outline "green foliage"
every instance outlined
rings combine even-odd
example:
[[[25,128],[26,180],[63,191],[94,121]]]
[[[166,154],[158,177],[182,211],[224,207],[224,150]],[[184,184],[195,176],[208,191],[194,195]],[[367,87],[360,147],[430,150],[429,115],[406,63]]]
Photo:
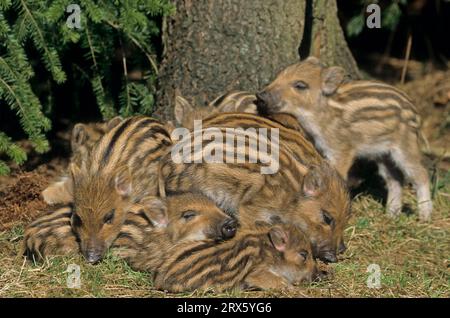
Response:
[[[406,4],[406,1],[398,1],[400,2],[393,1],[383,12],[382,18],[381,23],[382,21],[382,27],[384,27],[392,31],[396,28],[401,17],[402,13],[400,8],[399,3]]]
[[[151,40],[160,33],[157,18],[174,13],[174,7],[170,0],[84,0],[76,2],[69,0],[0,0],[0,107],[7,106],[17,114],[21,127],[28,137],[36,151],[40,153],[47,151],[50,147],[45,134],[52,126],[49,118],[54,100],[52,94],[55,88],[61,87],[62,83],[76,87],[80,87],[79,83],[88,81],[103,119],[108,119],[118,114],[128,116],[136,113],[151,114],[154,101],[154,85],[157,73],[156,54]],[[0,131],[0,155],[5,155],[15,163],[20,164],[26,160],[26,153],[4,133]],[[81,28],[70,28],[66,22],[74,11],[66,12],[71,3],[78,3],[80,7],[80,18]],[[121,66],[120,78],[121,92],[115,92],[113,82],[117,77],[112,76],[114,64]],[[9,169],[5,163],[0,160],[0,174],[8,173]],[[39,93],[42,80],[48,84],[45,94]],[[82,59],[72,59],[74,51],[82,53]]]
[[[392,1],[388,1],[388,5],[384,7],[380,5],[383,8],[381,14],[381,27],[390,30],[395,30],[399,22],[402,15],[401,6],[405,6],[407,4],[407,0],[396,0]],[[360,0],[359,7],[360,5],[360,11],[349,20],[346,27],[346,32],[349,37],[355,37],[359,35],[363,30],[366,22],[366,18],[365,13],[368,5],[374,3],[378,3],[378,1],[368,0]]]
[[[349,37],[353,37],[359,35],[362,31],[365,25],[365,17],[363,13],[362,13],[352,17],[349,21],[346,28],[347,33]]]

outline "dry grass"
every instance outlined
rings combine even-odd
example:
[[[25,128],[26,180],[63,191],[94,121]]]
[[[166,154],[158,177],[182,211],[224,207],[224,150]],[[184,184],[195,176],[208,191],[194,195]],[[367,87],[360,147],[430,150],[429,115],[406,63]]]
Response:
[[[435,209],[432,222],[427,224],[418,222],[415,214],[402,216],[395,220],[386,215],[382,204],[369,195],[360,194],[354,201],[353,210],[354,214],[346,230],[346,241],[349,248],[337,264],[326,266],[330,274],[326,281],[299,287],[293,291],[255,292],[219,294],[205,293],[193,293],[178,295],[169,295],[152,289],[150,274],[133,271],[121,260],[109,255],[103,263],[94,266],[87,264],[79,257],[54,257],[41,264],[32,264],[17,255],[21,244],[23,225],[0,233],[0,297],[170,297],[175,296],[190,297],[194,296],[207,297],[225,296],[230,297],[413,297],[450,297],[450,216],[450,173],[446,172],[436,184]],[[67,275],[66,270],[70,263],[80,264],[81,268],[81,278],[82,284],[80,289],[69,289],[66,284]],[[369,274],[365,271],[370,264],[378,264],[381,269],[381,289],[372,289],[367,287],[366,282]],[[414,207],[414,197],[411,191],[405,191],[405,201]]]

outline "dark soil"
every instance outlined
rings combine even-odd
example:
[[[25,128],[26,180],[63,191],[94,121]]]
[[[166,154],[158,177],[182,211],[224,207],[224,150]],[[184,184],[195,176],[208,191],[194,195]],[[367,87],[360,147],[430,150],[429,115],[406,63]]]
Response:
[[[0,191],[0,197],[2,197],[2,201],[0,203],[0,231],[10,228],[15,225],[22,222],[27,224],[31,221],[45,209],[46,205],[40,196],[41,191],[48,185],[48,181],[44,176],[44,175],[37,172],[26,172],[15,177],[15,182],[4,189]]]
[[[17,225],[30,223],[34,219],[47,208],[47,204],[42,200],[41,193],[47,186],[61,175],[67,165],[69,154],[69,138],[68,129],[58,133],[52,143],[52,150],[48,153],[44,155],[39,155],[34,152],[25,144],[25,149],[30,149],[28,154],[29,160],[23,167],[11,166],[12,173],[8,176],[0,176],[0,232],[11,228]],[[26,141],[21,142],[26,144]]]

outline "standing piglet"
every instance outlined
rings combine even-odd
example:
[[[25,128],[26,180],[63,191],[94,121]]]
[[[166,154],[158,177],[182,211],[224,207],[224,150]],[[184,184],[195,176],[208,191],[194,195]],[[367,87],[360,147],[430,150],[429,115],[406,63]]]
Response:
[[[313,140],[317,149],[334,165],[343,177],[347,178],[348,172],[356,158],[361,157],[376,160],[381,175],[385,181],[388,190],[387,210],[393,216],[400,214],[402,203],[402,178],[404,177],[412,182],[417,193],[419,215],[422,220],[430,220],[432,209],[428,173],[421,163],[421,153],[419,147],[420,119],[413,104],[405,93],[387,84],[374,81],[350,81],[341,67],[324,67],[316,57],[309,57],[305,61],[289,66],[278,75],[276,79],[257,95],[258,111],[262,114],[269,114],[284,112],[294,115]]]

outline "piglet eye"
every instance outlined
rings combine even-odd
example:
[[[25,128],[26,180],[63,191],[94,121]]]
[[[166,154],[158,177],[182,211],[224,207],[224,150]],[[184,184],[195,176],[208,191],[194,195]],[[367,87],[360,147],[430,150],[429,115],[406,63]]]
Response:
[[[308,251],[304,250],[301,250],[299,253],[299,254],[303,259],[305,262],[307,259],[309,254]]]
[[[77,214],[73,214],[72,217],[72,225],[75,227],[80,227],[82,225],[82,221],[81,219]]]
[[[294,88],[298,90],[304,90],[308,88],[309,87],[308,84],[302,81],[298,81],[294,83]]]
[[[190,211],[186,211],[182,213],[182,218],[186,220],[186,221],[190,220],[196,216],[198,214],[194,211],[188,210]]]
[[[334,224],[334,218],[327,212],[328,211],[322,210],[322,214],[324,222],[328,225],[333,226]]]
[[[116,209],[112,209],[111,211],[107,213],[104,217],[104,220],[103,220],[105,224],[111,224],[114,218],[115,210]]]

